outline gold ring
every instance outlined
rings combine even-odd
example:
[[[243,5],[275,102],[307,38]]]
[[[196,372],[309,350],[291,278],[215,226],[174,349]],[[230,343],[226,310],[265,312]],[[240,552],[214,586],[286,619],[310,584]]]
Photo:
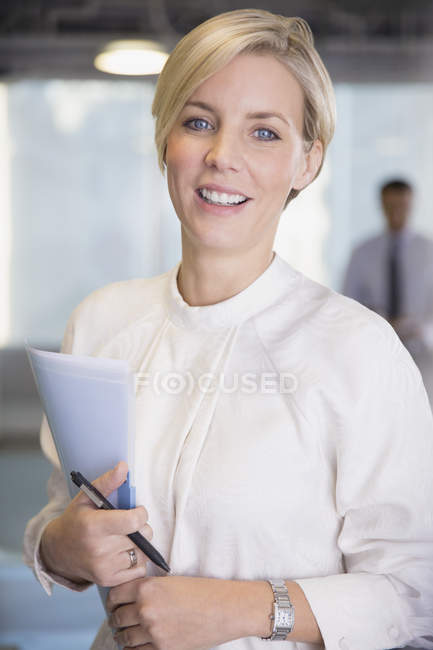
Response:
[[[132,548],[127,551],[127,552],[129,556],[130,564],[129,568],[131,569],[137,565],[137,558],[135,550]]]

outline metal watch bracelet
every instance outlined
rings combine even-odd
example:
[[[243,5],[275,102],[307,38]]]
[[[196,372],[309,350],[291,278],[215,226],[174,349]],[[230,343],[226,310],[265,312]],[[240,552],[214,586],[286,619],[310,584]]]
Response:
[[[295,614],[294,607],[290,600],[287,588],[283,580],[276,581],[268,580],[274,595],[273,614],[269,616],[273,622],[271,634],[269,637],[261,637],[262,640],[285,640],[287,635],[293,630],[295,618]]]

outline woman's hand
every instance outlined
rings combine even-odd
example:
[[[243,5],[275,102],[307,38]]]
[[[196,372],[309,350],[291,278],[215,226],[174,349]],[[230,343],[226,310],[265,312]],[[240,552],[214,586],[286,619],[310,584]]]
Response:
[[[147,522],[147,510],[143,507],[127,510],[100,511],[81,491],[71,502],[62,515],[50,522],[45,529],[41,541],[41,557],[49,571],[79,584],[90,582],[103,586],[113,586],[145,576],[147,557],[128,539],[127,534],[138,530],[148,539],[152,539],[152,531]],[[128,469],[126,463],[122,461],[114,468],[94,481],[94,485],[106,498],[125,481]],[[130,560],[127,551],[133,547],[137,558],[137,565],[130,569]]]
[[[268,634],[270,629],[269,615],[272,611],[273,596],[269,585],[261,581],[243,581],[177,576],[145,578],[126,583],[111,589],[107,601],[107,608],[111,613],[108,624],[119,629],[115,635],[116,641],[125,648],[150,648],[158,648],[162,650],[195,650],[207,648],[244,636]]]

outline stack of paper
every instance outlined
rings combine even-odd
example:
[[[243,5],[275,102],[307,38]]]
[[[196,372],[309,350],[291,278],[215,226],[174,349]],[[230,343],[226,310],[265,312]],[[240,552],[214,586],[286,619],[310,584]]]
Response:
[[[119,460],[126,460],[129,468],[129,479],[111,498],[113,505],[123,508],[135,507],[134,454],[134,378],[127,361],[73,355],[43,351],[27,346],[27,351],[39,393],[72,498],[79,491],[70,478],[71,470],[78,471],[91,481],[115,466]]]
[[[126,460],[129,468],[128,480],[109,499],[116,507],[128,509],[135,506],[134,453],[135,423],[135,387],[133,374],[126,361],[72,355],[38,350],[29,346],[25,346],[41,400],[68,485],[71,498],[79,491],[70,478],[71,470],[78,471],[91,481],[115,466],[121,460]],[[99,593],[104,606],[110,588],[98,587]]]

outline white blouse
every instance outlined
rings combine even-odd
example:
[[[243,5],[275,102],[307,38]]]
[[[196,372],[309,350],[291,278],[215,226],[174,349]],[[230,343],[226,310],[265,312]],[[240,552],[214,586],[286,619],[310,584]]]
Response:
[[[231,579],[291,578],[301,586],[314,613],[328,650],[375,650],[405,646],[433,649],[433,420],[419,372],[387,321],[357,303],[324,287],[297,272],[276,254],[265,272],[241,293],[211,306],[189,306],[180,295],[176,281],[179,265],[159,277],[115,283],[93,293],[74,310],[66,331],[63,348],[68,353],[127,359],[137,374],[136,449],[137,502],[147,507],[156,545],[176,574]],[[68,497],[49,429],[42,426],[42,447],[55,466],[50,483],[51,502],[26,526],[25,558],[49,593],[53,581],[75,586],[45,572],[37,553],[43,527],[65,507]],[[263,649],[266,642],[252,636],[224,644],[229,650]],[[92,649],[105,650],[116,648],[105,623]],[[317,645],[280,641],[281,648],[315,649]],[[148,562],[149,575],[163,575],[159,569]]]

